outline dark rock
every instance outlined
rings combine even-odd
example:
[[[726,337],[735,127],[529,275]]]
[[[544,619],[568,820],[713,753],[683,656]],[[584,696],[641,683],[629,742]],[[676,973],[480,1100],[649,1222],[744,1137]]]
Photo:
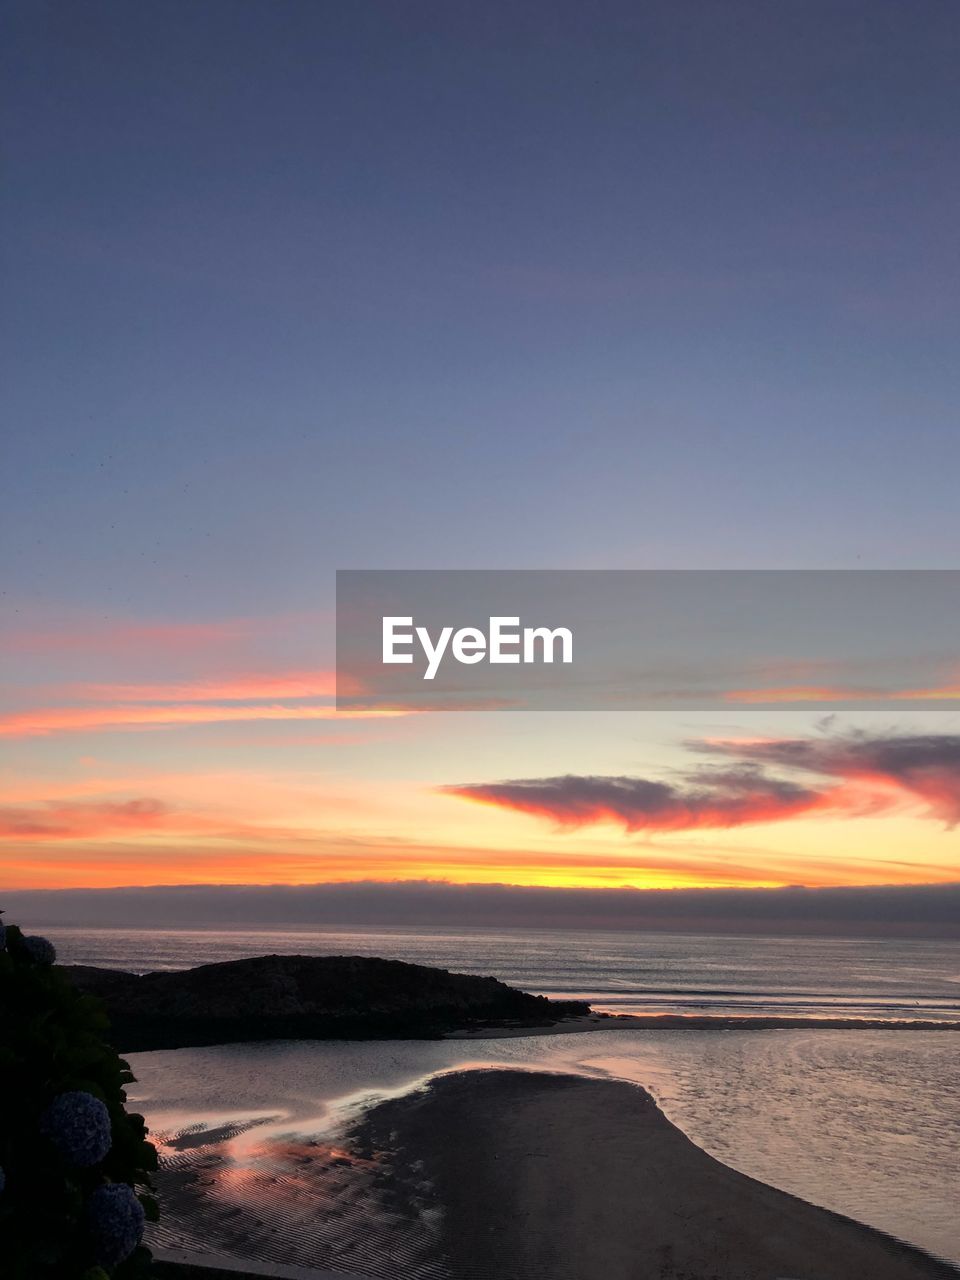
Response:
[[[111,1020],[114,1041],[121,1052],[271,1039],[431,1038],[452,1030],[501,1025],[547,1026],[567,1017],[586,1015],[590,1006],[578,1001],[553,1001],[516,990],[494,978],[473,976],[391,960],[344,956],[314,957],[273,955],[202,966],[189,970],[138,975],[82,966],[64,966],[64,971],[80,989],[103,1000]]]

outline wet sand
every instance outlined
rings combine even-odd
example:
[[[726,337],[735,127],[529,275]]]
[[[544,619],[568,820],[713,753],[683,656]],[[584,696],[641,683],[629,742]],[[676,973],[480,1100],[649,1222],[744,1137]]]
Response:
[[[562,1019],[547,1025],[505,1023],[445,1033],[443,1038],[453,1040],[496,1039],[516,1037],[567,1034],[606,1030],[677,1030],[718,1031],[741,1030],[763,1031],[776,1030],[872,1030],[960,1032],[960,1021],[892,1020],[861,1018],[829,1018],[781,1016],[747,1016],[672,1014],[613,1014],[593,1012],[586,1015]]]
[[[374,1106],[353,1129],[348,1140],[358,1155],[380,1167],[380,1190],[389,1211],[410,1222],[427,1219],[436,1224],[436,1249],[445,1275],[481,1280],[763,1280],[905,1280],[959,1275],[957,1270],[876,1231],[767,1186],[729,1168],[707,1155],[667,1120],[644,1090],[627,1083],[526,1071],[465,1071],[436,1078],[420,1092]]]

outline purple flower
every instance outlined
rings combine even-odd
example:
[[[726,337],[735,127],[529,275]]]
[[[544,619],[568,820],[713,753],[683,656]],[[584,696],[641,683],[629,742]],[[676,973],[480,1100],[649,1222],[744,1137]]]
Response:
[[[56,951],[54,945],[47,939],[38,935],[24,936],[22,940],[24,948],[32,960],[40,964],[51,965],[56,961]]]
[[[109,1113],[104,1103],[85,1091],[73,1091],[61,1094],[51,1103],[41,1118],[40,1125],[41,1131],[53,1144],[69,1164],[84,1168],[98,1164],[111,1148],[111,1123]]]
[[[138,1245],[143,1233],[145,1221],[144,1211],[130,1186],[124,1183],[115,1183],[102,1186],[93,1193],[87,1205],[87,1225],[96,1261],[103,1267],[112,1268],[128,1257]]]

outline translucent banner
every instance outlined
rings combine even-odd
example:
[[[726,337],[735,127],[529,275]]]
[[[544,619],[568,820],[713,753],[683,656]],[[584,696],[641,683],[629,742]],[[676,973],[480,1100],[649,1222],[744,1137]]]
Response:
[[[831,571],[351,570],[337,573],[337,703],[340,708],[417,710],[587,710],[797,706],[828,709],[950,708],[960,706],[960,570]]]

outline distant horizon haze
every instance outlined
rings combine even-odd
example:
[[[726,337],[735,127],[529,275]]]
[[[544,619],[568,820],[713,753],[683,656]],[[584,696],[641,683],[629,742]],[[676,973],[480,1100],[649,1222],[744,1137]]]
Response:
[[[766,889],[688,889],[570,888],[407,881],[389,883],[359,882],[298,885],[186,885],[13,891],[0,896],[6,920],[29,928],[58,925],[110,928],[220,929],[284,927],[526,928],[718,934],[791,932],[806,935],[960,938],[960,884],[811,888],[800,886]]]

